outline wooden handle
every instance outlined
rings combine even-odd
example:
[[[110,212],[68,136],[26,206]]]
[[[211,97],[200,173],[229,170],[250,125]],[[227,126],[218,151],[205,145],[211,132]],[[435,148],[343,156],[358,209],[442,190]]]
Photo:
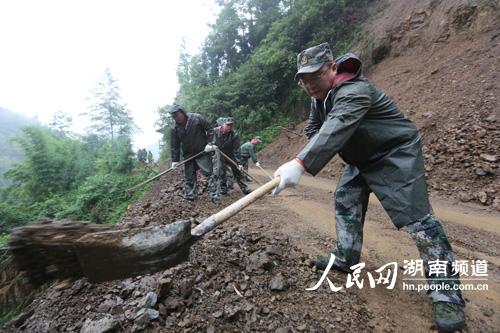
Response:
[[[133,186],[133,187],[126,190],[129,194],[133,192],[138,188],[154,180],[171,171],[175,169],[173,168],[172,167],[144,181],[137,185]],[[203,150],[195,155],[187,159],[180,162],[177,166],[178,167],[199,156],[205,152]]]
[[[249,194],[235,202],[230,205],[217,213],[212,215],[206,219],[192,230],[192,235],[198,237],[202,236],[213,229],[218,225],[235,215],[252,203],[265,195],[278,186],[280,181],[280,177],[277,177],[256,189]]]

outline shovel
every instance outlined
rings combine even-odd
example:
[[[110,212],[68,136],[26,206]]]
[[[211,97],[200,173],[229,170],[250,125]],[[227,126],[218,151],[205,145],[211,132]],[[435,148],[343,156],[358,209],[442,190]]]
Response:
[[[191,222],[186,220],[177,221],[172,224],[139,229],[119,230],[106,231],[87,234],[77,240],[76,252],[84,275],[92,282],[100,282],[107,281],[152,273],[167,269],[188,260],[190,247],[207,233],[274,189],[280,183],[280,178],[278,177],[261,186],[249,194],[229,206],[205,219],[202,223],[191,229]]]
[[[175,169],[175,168],[172,167],[168,169],[138,184],[126,190],[128,194],[131,194],[136,190],[146,184],[154,180]],[[192,160],[205,153],[203,150],[195,155],[189,158],[178,163],[177,167],[176,168]]]

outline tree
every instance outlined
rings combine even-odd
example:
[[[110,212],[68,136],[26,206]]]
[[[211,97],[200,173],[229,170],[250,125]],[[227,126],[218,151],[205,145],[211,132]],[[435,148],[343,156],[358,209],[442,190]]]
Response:
[[[55,135],[52,131],[41,127],[32,126],[23,128],[23,136],[15,141],[22,147],[25,157],[25,159],[10,169],[5,173],[5,177],[13,182],[11,187],[22,197],[25,197],[35,201],[45,199],[53,194],[63,192],[74,188],[78,172],[76,164],[81,154],[80,145],[77,141]]]
[[[137,128],[131,116],[130,111],[122,101],[117,83],[113,77],[109,68],[105,72],[104,78],[98,82],[96,86],[92,91],[93,96],[91,100],[91,105],[89,111],[83,114],[89,116],[92,123],[90,128],[92,132],[105,137],[113,139],[119,136],[124,136],[131,138],[132,134]]]
[[[173,124],[173,120],[169,112],[171,105],[165,105],[165,106],[158,108],[157,111],[159,118],[156,120],[155,125],[156,131],[162,134],[162,142],[160,146],[160,155],[159,160],[165,160],[169,158],[171,153],[170,149],[171,147],[170,143],[171,135],[171,128]]]
[[[223,7],[200,53],[190,56],[182,54],[178,72],[180,88],[176,97],[187,109],[204,114],[212,121],[221,116],[233,116],[236,121],[236,127],[243,137],[254,135],[266,136],[268,141],[277,133],[276,125],[305,119],[308,98],[293,80],[296,69],[296,56],[299,51],[322,42],[329,42],[334,54],[345,52],[353,42],[359,26],[355,23],[367,14],[368,0],[225,0],[221,0],[217,3]]]
[[[58,111],[53,115],[51,123],[49,123],[49,127],[57,132],[61,135],[64,136],[68,135],[69,131],[68,130],[72,125],[72,117],[66,113],[62,111]]]

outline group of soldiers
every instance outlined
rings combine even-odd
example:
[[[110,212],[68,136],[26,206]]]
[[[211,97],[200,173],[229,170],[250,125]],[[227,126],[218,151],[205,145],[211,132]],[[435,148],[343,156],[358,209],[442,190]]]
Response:
[[[217,127],[213,128],[209,121],[199,113],[188,113],[180,104],[175,104],[170,108],[170,113],[175,122],[171,132],[171,148],[172,168],[176,168],[180,164],[181,150],[184,162],[185,180],[185,189],[184,198],[189,201],[194,201],[197,196],[197,170],[205,177],[212,202],[218,204],[220,203],[220,195],[226,195],[232,186],[232,177],[245,195],[252,191],[247,185],[248,177],[248,163],[250,158],[260,168],[260,164],[256,156],[256,145],[263,141],[258,136],[240,146],[240,136],[234,129],[234,121],[232,117],[218,118]]]
[[[296,79],[299,85],[311,98],[310,116],[305,130],[308,142],[294,159],[280,166],[273,176],[280,177],[280,183],[272,194],[276,195],[286,188],[296,186],[305,172],[315,176],[337,153],[346,164],[334,193],[336,233],[336,245],[327,256],[316,258],[313,263],[319,271],[331,269],[351,274],[360,260],[363,240],[363,230],[370,193],[374,193],[396,227],[407,232],[412,237],[421,256],[428,285],[428,295],[433,305],[433,319],[439,331],[452,332],[463,329],[465,325],[464,302],[461,294],[459,277],[453,273],[454,254],[441,224],[434,213],[427,194],[423,156],[421,146],[421,135],[417,128],[400,110],[392,100],[363,76],[361,60],[354,54],[349,53],[334,59],[328,44],[324,43],[304,50],[298,54]],[[186,166],[187,199],[194,199],[195,194],[196,168],[209,178],[209,190],[215,203],[219,200],[213,181],[212,159],[205,152],[214,152],[227,158],[215,158],[220,161],[221,193],[226,189],[226,164],[230,167],[242,191],[247,194],[249,190],[243,179],[241,157],[249,145],[240,150],[239,137],[233,130],[233,119],[225,118],[219,127],[213,129],[208,121],[198,114],[189,114],[176,104],[171,111],[176,123],[172,135],[172,156],[173,166],[178,164],[181,144],[185,158],[192,158]],[[430,262],[440,262],[444,268],[439,274],[431,274]],[[231,158],[236,163],[229,163]]]

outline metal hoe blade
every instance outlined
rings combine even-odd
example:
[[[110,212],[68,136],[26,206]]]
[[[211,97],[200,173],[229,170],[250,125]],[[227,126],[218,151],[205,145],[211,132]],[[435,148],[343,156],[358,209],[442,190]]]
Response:
[[[92,282],[99,282],[125,278],[140,275],[161,271],[187,260],[189,256],[189,249],[193,240],[191,234],[191,221],[181,220],[168,225],[147,228],[99,232],[86,235],[77,240],[77,256],[84,274]]]

